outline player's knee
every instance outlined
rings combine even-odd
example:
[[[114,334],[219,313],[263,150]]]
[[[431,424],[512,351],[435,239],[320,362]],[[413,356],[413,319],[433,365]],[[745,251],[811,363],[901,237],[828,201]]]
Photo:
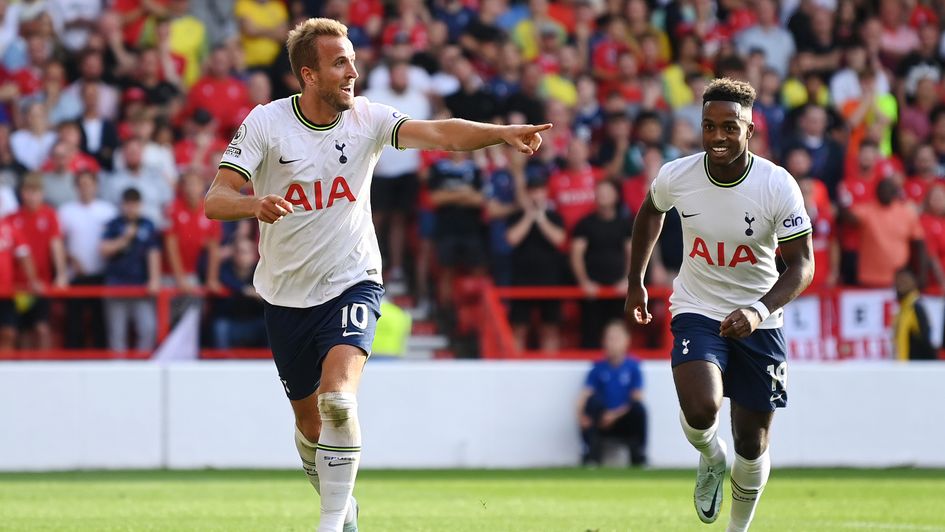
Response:
[[[734,442],[735,444],[735,451],[738,455],[747,460],[754,460],[761,456],[767,448],[767,438],[760,434],[756,434],[749,437],[736,437]]]
[[[318,442],[320,435],[320,424],[318,421],[317,417],[305,420],[297,419],[297,425],[299,430],[308,442]]]
[[[327,392],[319,395],[318,400],[318,409],[321,417],[322,423],[330,423],[336,427],[341,427],[356,422],[357,412],[357,403],[356,394],[349,392]]]
[[[699,401],[684,406],[683,410],[686,421],[690,427],[701,430],[705,430],[712,426],[716,422],[719,406],[712,401]]]

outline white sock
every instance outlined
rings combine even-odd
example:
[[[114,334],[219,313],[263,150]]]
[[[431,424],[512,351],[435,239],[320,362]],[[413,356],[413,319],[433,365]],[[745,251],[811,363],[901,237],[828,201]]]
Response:
[[[351,506],[352,513],[354,505],[350,503],[360,458],[361,438],[357,414],[357,402],[355,394],[346,392],[329,392],[321,394],[318,398],[318,406],[322,422],[322,427],[316,453],[316,467],[318,475],[321,499],[321,515],[317,532],[340,532]]]
[[[716,464],[722,462],[725,458],[724,452],[719,444],[717,433],[719,422],[717,417],[713,425],[706,429],[697,429],[690,426],[681,410],[679,416],[682,428],[688,440],[707,460],[711,464]]]
[[[770,474],[770,457],[767,449],[763,454],[754,460],[747,460],[736,453],[731,473],[732,500],[730,521],[726,532],[744,532],[748,531],[756,507]]]
[[[295,435],[295,443],[303,464],[303,469],[308,477],[316,492],[320,494],[320,487],[319,478],[316,466],[316,450],[317,444],[312,444],[302,433],[296,426]],[[357,518],[355,507],[354,497],[352,496],[349,502],[345,522],[349,523]]]
[[[301,432],[297,426],[295,429],[295,444],[303,464],[302,467],[312,485],[317,493],[320,493],[320,487],[319,478],[316,466],[316,449],[317,445],[309,441]]]

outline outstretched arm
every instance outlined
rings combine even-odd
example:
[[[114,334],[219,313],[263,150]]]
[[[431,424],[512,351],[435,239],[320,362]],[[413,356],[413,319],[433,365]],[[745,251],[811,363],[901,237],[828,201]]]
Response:
[[[812,235],[808,234],[780,245],[781,257],[787,267],[772,287],[759,301],[772,313],[781,308],[801,294],[810,284],[813,278],[815,267],[813,258]],[[720,335],[735,338],[744,338],[751,334],[762,322],[762,317],[756,309],[749,307],[735,310],[722,321],[720,328]]]
[[[663,225],[665,213],[656,208],[648,192],[634,222],[630,248],[628,284],[628,292],[624,310],[636,323],[643,324],[649,323],[652,317],[647,310],[648,295],[644,284],[644,274]]]
[[[409,120],[403,123],[398,132],[398,143],[401,148],[431,149],[451,151],[472,151],[496,144],[505,143],[528,155],[535,154],[542,142],[539,132],[552,128],[552,124],[532,125],[500,125],[468,121],[461,119],[449,119],[447,120]]]

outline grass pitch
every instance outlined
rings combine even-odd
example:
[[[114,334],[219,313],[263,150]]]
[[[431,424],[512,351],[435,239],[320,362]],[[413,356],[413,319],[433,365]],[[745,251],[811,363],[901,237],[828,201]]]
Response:
[[[562,470],[512,471],[365,471],[360,474],[356,491],[361,507],[361,530],[365,532],[447,531],[451,532],[552,531],[605,532],[724,531],[730,500],[728,481],[722,515],[715,525],[703,526],[695,515],[691,499],[694,471]],[[0,531],[313,531],[318,518],[316,497],[301,471],[147,471],[143,472],[89,472],[38,474],[0,474]],[[945,471],[939,470],[774,470],[751,531],[840,531],[859,530],[945,532]]]

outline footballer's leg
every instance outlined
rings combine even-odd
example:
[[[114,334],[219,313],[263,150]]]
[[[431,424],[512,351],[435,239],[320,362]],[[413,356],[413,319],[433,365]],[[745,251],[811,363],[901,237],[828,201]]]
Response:
[[[754,515],[757,504],[770,474],[770,459],[768,449],[769,433],[774,411],[787,405],[787,375],[786,346],[781,329],[759,329],[746,338],[732,341],[732,352],[725,378],[727,393],[731,399],[732,425],[736,455],[731,472],[732,504],[728,532],[742,532],[747,531]]]
[[[726,469],[726,444],[718,437],[719,415],[724,392],[723,371],[727,364],[729,348],[725,340],[718,335],[719,322],[699,315],[691,314],[682,314],[674,317],[671,326],[674,337],[674,344],[672,353],[673,375],[681,410],[680,423],[687,439],[700,454],[694,497],[694,503],[698,517],[705,523],[713,523],[720,513],[724,477]]]
[[[318,532],[340,532],[343,526],[352,523],[347,514],[357,511],[356,501],[351,500],[360,458],[361,444],[360,426],[357,414],[357,390],[363,368],[367,358],[362,348],[341,344],[331,348],[323,363],[321,383],[317,395],[317,411],[321,421],[321,429],[317,438],[315,461],[321,499],[321,511]],[[346,526],[350,530],[357,529]]]
[[[731,473],[732,504],[730,521],[726,532],[744,532],[748,530],[757,505],[770,474],[770,460],[768,450],[769,432],[774,412],[750,410],[732,400],[731,406],[733,435],[736,454]]]

